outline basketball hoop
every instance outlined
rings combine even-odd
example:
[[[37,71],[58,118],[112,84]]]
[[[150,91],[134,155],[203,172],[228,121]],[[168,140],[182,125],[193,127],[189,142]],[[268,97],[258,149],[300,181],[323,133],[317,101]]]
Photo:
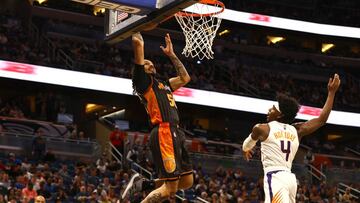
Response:
[[[209,59],[213,59],[213,53],[212,48],[213,42],[222,19],[218,18],[217,19],[217,15],[223,12],[225,8],[224,4],[222,2],[215,0],[201,0],[196,4],[188,8],[175,14],[175,17],[184,32],[186,44],[184,48],[182,53],[187,57],[191,56],[193,58],[197,56],[200,60],[205,58]]]

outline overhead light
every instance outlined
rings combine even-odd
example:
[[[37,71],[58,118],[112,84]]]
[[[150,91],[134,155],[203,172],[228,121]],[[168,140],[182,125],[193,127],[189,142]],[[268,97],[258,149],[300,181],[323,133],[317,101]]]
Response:
[[[98,7],[94,6],[93,10],[93,14],[96,16],[100,13],[104,14],[105,12],[105,8]]]
[[[37,2],[40,4],[41,4],[47,1],[48,0],[34,0]]]
[[[338,139],[342,137],[341,135],[331,134],[330,133],[327,137],[328,140],[331,141],[329,140],[334,140]]]
[[[220,36],[230,33],[230,30],[226,29],[222,31],[218,34]]]
[[[86,113],[92,112],[103,107],[102,105],[92,104],[93,103],[90,103],[86,104],[86,105],[85,109]]]
[[[283,37],[271,36],[267,36],[268,42],[268,44],[272,44],[270,43],[275,44],[285,40],[285,38]]]
[[[116,109],[115,105],[114,107],[113,105],[112,109]]]
[[[326,52],[335,46],[336,45],[329,43],[331,44],[323,43],[322,46],[321,52],[324,53]]]

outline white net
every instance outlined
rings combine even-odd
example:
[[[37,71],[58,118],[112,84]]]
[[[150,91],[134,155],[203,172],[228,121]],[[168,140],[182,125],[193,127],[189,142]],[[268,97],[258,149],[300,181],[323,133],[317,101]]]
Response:
[[[213,59],[213,55],[214,53],[212,49],[213,42],[216,35],[218,29],[221,23],[221,19],[216,17],[216,15],[207,15],[209,14],[213,14],[220,11],[222,9],[221,5],[215,4],[212,6],[198,3],[193,5],[190,9],[191,11],[186,10],[181,12],[181,14],[175,14],[175,16],[182,29],[185,36],[186,45],[185,46],[182,53],[187,57],[191,56],[192,58],[197,57],[201,60],[205,58],[209,59]]]

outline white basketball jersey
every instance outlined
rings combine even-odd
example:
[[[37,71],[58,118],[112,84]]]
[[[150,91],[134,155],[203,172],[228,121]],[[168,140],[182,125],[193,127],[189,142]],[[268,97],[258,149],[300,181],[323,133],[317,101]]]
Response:
[[[261,159],[265,170],[268,167],[283,167],[287,168],[291,170],[293,160],[299,147],[299,143],[297,131],[294,126],[275,121],[271,121],[273,122],[268,123],[270,130],[268,137],[265,141],[261,142]]]

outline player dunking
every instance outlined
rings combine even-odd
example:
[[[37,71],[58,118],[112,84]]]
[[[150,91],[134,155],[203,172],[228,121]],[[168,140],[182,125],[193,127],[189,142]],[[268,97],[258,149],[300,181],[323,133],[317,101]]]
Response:
[[[173,50],[173,46],[169,34],[165,36],[166,47],[161,46],[162,51],[170,58],[177,72],[177,77],[170,78],[168,81],[162,81],[155,77],[156,69],[151,61],[144,59],[144,42],[140,33],[137,33],[132,36],[132,40],[135,57],[135,66],[132,78],[134,89],[145,107],[149,116],[152,127],[150,138],[150,148],[152,152],[155,168],[159,178],[156,182],[134,181],[139,175],[135,174],[131,179],[122,196],[123,199],[128,192],[135,188],[135,190],[145,190],[150,188],[154,189],[142,202],[147,203],[160,202],[175,194],[177,190],[190,188],[193,183],[193,172],[186,149],[184,148],[185,134],[178,126],[179,122],[178,110],[172,92],[187,84],[190,80],[190,77],[182,63],[175,54]],[[161,186],[155,189],[156,185]]]
[[[292,162],[298,149],[301,138],[314,132],[326,123],[332,108],[335,94],[340,85],[340,81],[339,76],[335,73],[334,77],[329,79],[328,86],[328,94],[327,99],[319,117],[305,122],[290,125],[294,120],[299,109],[299,104],[294,98],[281,94],[277,96],[278,105],[274,106],[270,108],[267,117],[268,124],[258,124],[253,127],[252,132],[245,140],[243,144],[243,149],[246,161],[252,157],[252,149],[258,140],[261,141],[261,158],[264,170],[264,181],[265,203],[295,203],[295,199],[297,188],[297,184],[295,174],[291,173]]]

